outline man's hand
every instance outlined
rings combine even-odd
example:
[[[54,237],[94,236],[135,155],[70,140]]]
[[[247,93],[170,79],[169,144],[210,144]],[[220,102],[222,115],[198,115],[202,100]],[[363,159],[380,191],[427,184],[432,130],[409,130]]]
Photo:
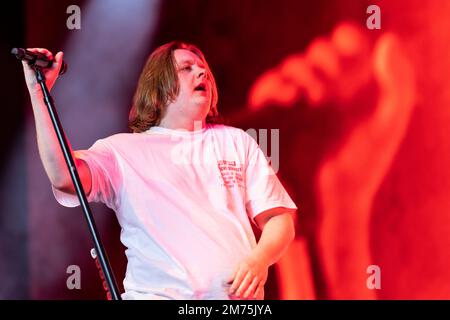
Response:
[[[248,257],[238,264],[228,282],[231,285],[230,290],[230,297],[235,297],[239,299],[263,299],[264,295],[264,285],[267,280],[268,272],[268,268],[278,260],[286,249],[295,236],[293,214],[295,210],[281,207],[277,207],[265,211],[259,214],[255,218],[255,222],[262,231],[261,236],[257,245]]]
[[[49,90],[52,88],[59,74],[63,59],[63,52],[58,52],[55,57],[55,62],[51,68],[46,68],[42,70],[46,79],[46,84]],[[33,69],[29,66],[27,62],[22,61],[24,71],[25,79],[28,89],[31,95],[37,92],[40,92],[40,87],[37,82],[35,73]],[[53,54],[49,50],[41,48],[29,48],[26,50],[36,53],[41,53],[47,56],[48,59],[53,60]]]
[[[254,255],[251,255],[238,265],[228,283],[231,283],[230,291],[229,293],[231,297],[235,297],[238,299],[256,299],[260,300],[263,299],[264,293],[264,285],[267,279],[269,266],[263,259],[259,258]]]

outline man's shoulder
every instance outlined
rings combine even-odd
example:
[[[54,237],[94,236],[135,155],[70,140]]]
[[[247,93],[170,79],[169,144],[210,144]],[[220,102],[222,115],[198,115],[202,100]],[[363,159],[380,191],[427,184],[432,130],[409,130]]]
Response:
[[[117,133],[110,135],[100,139],[99,140],[107,142],[112,142],[124,140],[128,140],[134,134],[130,133]]]
[[[122,145],[130,145],[130,144],[138,141],[139,139],[138,138],[139,134],[131,133],[116,133],[96,141],[95,144],[104,144],[108,146],[113,148],[118,147]]]

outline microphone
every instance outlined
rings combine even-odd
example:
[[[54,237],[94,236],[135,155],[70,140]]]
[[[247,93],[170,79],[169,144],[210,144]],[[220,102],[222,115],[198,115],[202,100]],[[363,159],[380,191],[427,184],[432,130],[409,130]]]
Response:
[[[15,55],[17,59],[27,61],[28,65],[33,65],[44,68],[49,68],[53,66],[54,60],[50,60],[47,56],[41,53],[37,52],[32,52],[28,50],[21,48],[14,48],[11,50],[11,54]],[[59,74],[61,75],[65,73],[67,69],[67,65],[63,60]]]

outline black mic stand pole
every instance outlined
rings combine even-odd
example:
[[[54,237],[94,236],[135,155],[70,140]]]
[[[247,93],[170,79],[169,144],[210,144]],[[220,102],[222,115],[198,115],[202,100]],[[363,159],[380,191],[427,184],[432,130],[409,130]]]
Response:
[[[85,217],[87,221],[90,232],[93,238],[96,254],[99,260],[101,269],[103,272],[112,300],[121,300],[121,297],[105,251],[101,242],[90,208],[73,159],[58,116],[51,96],[45,82],[45,77],[40,67],[33,65],[32,66],[35,71],[37,80],[42,90],[44,101],[46,105],[65,159],[77,194]]]

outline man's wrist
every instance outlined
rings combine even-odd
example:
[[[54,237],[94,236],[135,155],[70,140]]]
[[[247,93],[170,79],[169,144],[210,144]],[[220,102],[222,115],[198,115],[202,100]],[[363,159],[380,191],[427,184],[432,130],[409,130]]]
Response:
[[[266,267],[270,267],[272,264],[272,262],[269,255],[268,255],[266,251],[261,248],[257,246],[257,247],[254,248],[251,254],[251,255],[253,258],[254,259],[260,263],[264,264]]]

